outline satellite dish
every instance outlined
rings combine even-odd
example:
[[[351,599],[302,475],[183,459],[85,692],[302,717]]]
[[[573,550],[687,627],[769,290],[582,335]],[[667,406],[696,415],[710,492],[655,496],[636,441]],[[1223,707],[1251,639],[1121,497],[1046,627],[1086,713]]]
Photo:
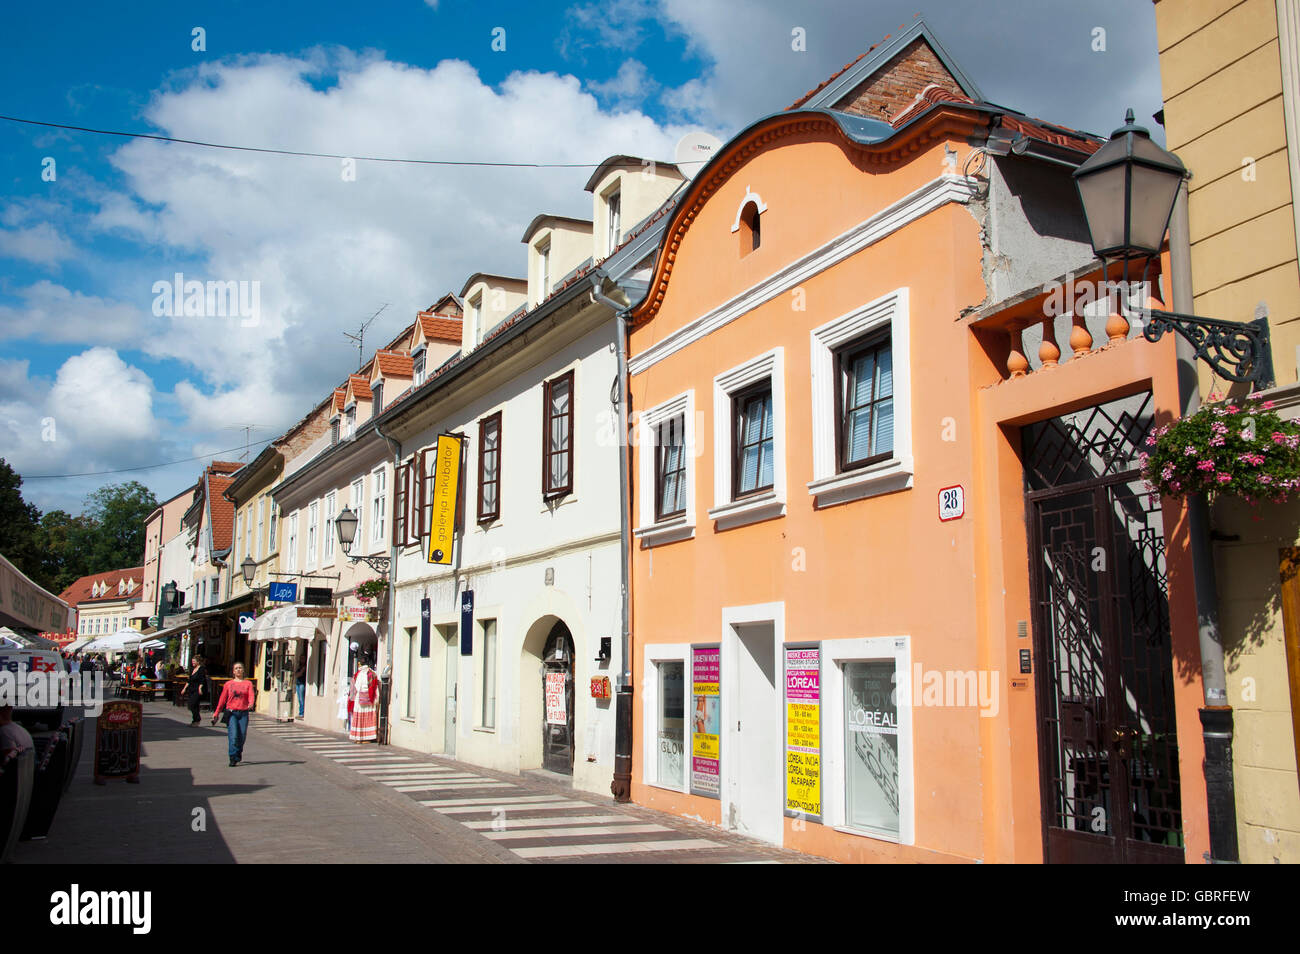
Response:
[[[703,166],[717,154],[723,144],[717,137],[701,131],[685,134],[675,147],[674,162],[688,179],[693,177]]]

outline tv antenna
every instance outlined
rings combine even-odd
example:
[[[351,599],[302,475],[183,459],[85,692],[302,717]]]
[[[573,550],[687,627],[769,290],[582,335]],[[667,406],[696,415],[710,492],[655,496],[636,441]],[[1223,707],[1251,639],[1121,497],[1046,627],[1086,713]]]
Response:
[[[343,332],[344,336],[355,342],[358,350],[359,359],[358,362],[358,369],[364,364],[364,335],[366,330],[370,325],[389,305],[389,303],[382,303],[378,310],[362,323],[356,334],[352,334],[347,332]]]
[[[247,462],[251,446],[251,430],[258,428],[267,428],[271,425],[251,424],[236,424],[228,426],[222,429],[243,430],[245,434],[245,449],[241,460]]]

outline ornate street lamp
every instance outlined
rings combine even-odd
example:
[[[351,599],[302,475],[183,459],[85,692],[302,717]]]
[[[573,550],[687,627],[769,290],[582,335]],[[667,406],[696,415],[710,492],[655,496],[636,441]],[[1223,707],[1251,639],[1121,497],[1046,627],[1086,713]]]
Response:
[[[387,576],[391,561],[389,557],[351,556],[350,551],[355,538],[358,522],[357,514],[349,507],[345,507],[343,511],[334,519],[339,543],[342,551],[349,559],[350,563],[363,562],[382,576]]]
[[[1124,281],[1119,308],[1126,309],[1130,261],[1142,260],[1144,278],[1151,259],[1158,257],[1182,181],[1189,174],[1179,158],[1151,141],[1149,131],[1135,124],[1132,109],[1126,113],[1125,125],[1113,132],[1110,140],[1073,172],[1094,250],[1106,268],[1107,260],[1122,260]],[[1206,361],[1218,375],[1235,382],[1250,382],[1253,389],[1271,386],[1274,382],[1269,333],[1266,318],[1240,323],[1157,310],[1143,311],[1145,338],[1155,343],[1170,329],[1185,338],[1195,349],[1195,357]]]
[[[243,578],[246,585],[251,587],[254,577],[256,573],[257,565],[251,556],[246,556],[240,567]]]

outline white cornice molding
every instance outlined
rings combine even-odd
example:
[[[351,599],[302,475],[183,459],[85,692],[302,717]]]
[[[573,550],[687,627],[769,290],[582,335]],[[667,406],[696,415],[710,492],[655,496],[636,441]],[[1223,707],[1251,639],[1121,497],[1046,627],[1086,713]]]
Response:
[[[805,281],[897,231],[910,223],[951,202],[968,203],[974,195],[973,179],[957,175],[946,174],[935,179],[806,255],[778,271],[699,318],[695,319],[638,355],[629,358],[629,375],[641,373],[680,350],[721,328],[762,304],[796,287]]]

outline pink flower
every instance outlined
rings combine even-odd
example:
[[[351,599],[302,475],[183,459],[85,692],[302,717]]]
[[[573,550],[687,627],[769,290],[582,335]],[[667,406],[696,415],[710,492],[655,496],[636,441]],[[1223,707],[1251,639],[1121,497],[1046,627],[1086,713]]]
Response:
[[[1260,466],[1265,462],[1265,458],[1260,454],[1251,452],[1239,455],[1239,460],[1255,466]]]
[[[1219,434],[1226,434],[1228,430],[1227,425],[1220,422],[1211,422],[1211,430]]]
[[[1171,480],[1174,474],[1174,468],[1171,463],[1167,463],[1161,471],[1161,476],[1162,480],[1167,481]]]
[[[1197,469],[1201,471],[1211,471],[1215,470],[1215,464],[1213,460],[1206,459],[1197,463]]]
[[[1286,443],[1287,435],[1275,431],[1270,436],[1272,441],[1276,444],[1281,444]]]
[[[1184,449],[1184,456],[1195,456],[1197,452],[1196,448],[1192,445],[1186,445]]]
[[[1172,492],[1178,492],[1181,487],[1181,482],[1177,481],[1171,482],[1170,488]]]
[[[1224,484],[1229,483],[1232,479],[1231,475],[1224,473],[1219,473],[1215,476],[1219,484]]]
[[[1272,479],[1269,475],[1265,474],[1259,476],[1259,481],[1264,484],[1272,484]]]
[[[1157,436],[1153,433],[1146,438],[1144,442],[1146,446],[1151,447],[1155,446],[1157,442]]]
[[[1225,438],[1221,435],[1210,438],[1208,442],[1209,446],[1216,447],[1220,447],[1225,445]]]
[[[1276,406],[1275,402],[1270,400],[1268,401],[1264,401],[1261,406],[1265,410],[1273,410]]]

